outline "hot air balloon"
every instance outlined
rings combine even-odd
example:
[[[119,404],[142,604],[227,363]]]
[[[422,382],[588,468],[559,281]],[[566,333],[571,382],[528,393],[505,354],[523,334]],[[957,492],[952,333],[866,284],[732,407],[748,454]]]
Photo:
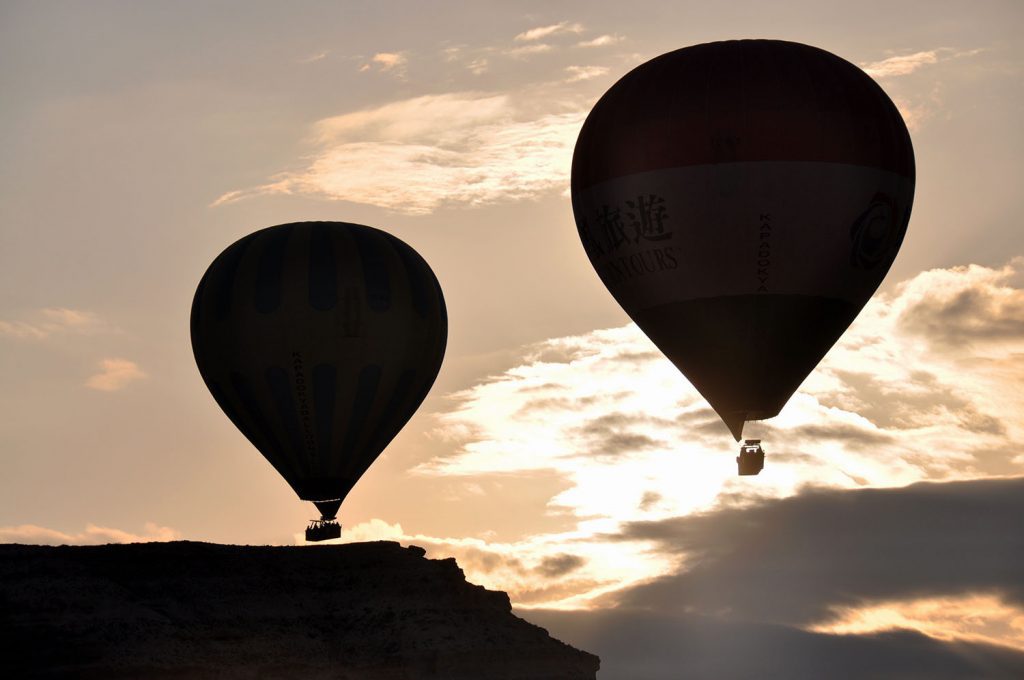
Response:
[[[739,442],[745,422],[774,417],[861,310],[886,275],[903,240],[910,215],[915,179],[914,155],[908,131],[896,107],[879,86],[859,68],[826,51],[798,43],[773,40],[739,40],[696,45],[658,56],[629,72],[601,97],[583,124],[574,152],[571,183],[573,211],[582,243],[602,282],[634,321],[702,394]]]
[[[198,284],[191,312],[191,336],[194,355],[201,375],[219,406],[301,498],[313,502],[322,515],[307,528],[307,540],[320,540],[341,535],[335,516],[348,492],[418,408],[433,383],[442,362],[447,336],[447,315],[441,288],[427,263],[408,245],[388,233],[366,226],[335,222],[303,222],[264,228],[237,241],[216,257]]]

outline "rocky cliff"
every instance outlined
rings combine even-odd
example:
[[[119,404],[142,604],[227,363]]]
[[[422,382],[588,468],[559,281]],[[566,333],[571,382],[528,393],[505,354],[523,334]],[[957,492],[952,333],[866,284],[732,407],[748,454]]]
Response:
[[[582,680],[596,677],[598,658],[552,639],[547,632],[512,615],[508,595],[467,583],[455,560],[426,560],[423,549],[386,542],[307,547],[256,547],[179,542],[85,547],[0,546],[0,677],[146,678],[286,678],[350,680],[406,680],[428,678],[451,680]]]

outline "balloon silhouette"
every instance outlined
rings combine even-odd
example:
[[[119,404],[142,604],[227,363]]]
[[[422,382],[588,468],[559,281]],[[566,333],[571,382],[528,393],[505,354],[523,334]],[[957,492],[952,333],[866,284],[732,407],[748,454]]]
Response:
[[[332,520],[352,487],[418,408],[434,381],[442,362],[447,336],[447,314],[441,289],[430,267],[410,246],[385,232],[362,225],[333,222],[304,222],[264,228],[233,243],[214,260],[198,285],[191,312],[192,345],[199,371],[219,406],[303,500],[313,501],[326,521]]]
[[[796,43],[771,40],[741,40],[698,45],[667,53],[635,68],[603,95],[586,119],[574,150],[571,185],[574,215],[585,250],[603,283],[634,321],[696,387],[739,441],[745,421],[774,417],[860,311],[888,272],[906,233],[914,191],[915,166],[910,137],[899,112],[880,87],[859,68],[823,50]]]

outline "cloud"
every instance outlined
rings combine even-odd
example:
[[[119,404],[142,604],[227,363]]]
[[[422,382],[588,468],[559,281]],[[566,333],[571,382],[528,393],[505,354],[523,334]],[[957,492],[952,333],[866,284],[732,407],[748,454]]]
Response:
[[[535,43],[537,44],[524,45],[509,49],[504,52],[506,55],[514,57],[523,57],[552,51],[552,46],[545,43]]]
[[[128,543],[181,540],[180,532],[172,528],[158,525],[148,521],[144,526],[145,534],[135,534],[119,529],[88,524],[84,531],[72,535],[56,530],[29,524],[24,525],[0,527],[0,543],[16,543],[42,545],[95,545],[111,543]]]
[[[941,50],[927,50],[905,55],[894,56],[880,61],[864,63],[861,64],[862,69],[871,76],[881,78],[908,75],[927,65],[938,63]]]
[[[1024,651],[1024,609],[1006,603],[997,595],[967,595],[926,598],[887,600],[854,607],[831,607],[834,618],[811,627],[812,631],[843,635],[861,635],[894,630],[913,630],[928,636],[946,641],[963,640],[1004,645]]]
[[[462,63],[473,75],[480,75],[486,72],[489,68],[490,64],[489,59],[483,54],[495,52],[494,48],[475,48],[467,49],[467,45],[455,45],[447,47],[442,50],[443,60],[447,63]]]
[[[924,128],[925,124],[944,108],[943,89],[942,83],[936,82],[930,90],[918,92],[911,96],[906,96],[896,93],[892,93],[892,99],[903,119],[909,131],[913,133],[917,132]]]
[[[648,611],[620,609],[581,612],[530,610],[516,610],[518,616],[545,628],[558,639],[601,656],[601,680],[674,680],[678,678],[727,678],[737,680],[784,678],[788,680],[860,680],[864,678],[885,678],[889,680],[965,680],[969,678],[1009,679],[1024,677],[1024,654],[1008,647],[962,641],[950,642],[907,630],[861,635],[839,635],[807,631],[781,625],[737,621],[689,613],[665,614]]]
[[[477,537],[440,537],[406,532],[400,524],[373,519],[368,522],[343,528],[340,543],[391,540],[424,548],[431,559],[455,558],[470,582],[506,592],[517,605],[526,607],[538,605],[569,608],[584,606],[590,594],[602,595],[637,582],[629,564],[615,559],[622,551],[622,542],[593,541],[590,533],[578,531],[525,537],[511,542],[494,541],[493,536]],[[660,570],[668,570],[668,557],[645,553],[643,545],[630,546],[640,558],[648,560]],[[304,544],[304,535],[295,534],[295,544]]]
[[[620,605],[713,614],[728,611],[727,617],[815,628],[836,620],[836,611],[862,610],[879,602],[917,601],[987,592],[1020,611],[1024,604],[1024,539],[1019,530],[1019,519],[1024,511],[1024,477],[940,483],[919,483],[905,488],[844,490],[812,489],[790,498],[767,500],[751,506],[724,509],[693,516],[627,524],[618,536],[628,541],[654,540],[667,551],[687,556],[680,571],[615,596]]]
[[[630,524],[615,538],[656,541],[663,550],[681,556],[674,573],[611,595],[602,608],[581,612],[518,611],[519,615],[550,630],[555,637],[601,655],[603,678],[660,680],[679,677],[778,678],[917,678],[1020,677],[1024,671],[1024,538],[1018,528],[1024,507],[1024,478],[923,483],[904,488],[859,490],[813,489],[794,497],[764,501],[753,506],[721,509],[701,515]]]
[[[610,413],[586,421],[576,431],[582,440],[590,443],[585,456],[620,456],[635,452],[662,448],[665,443],[644,433],[651,425],[663,424],[652,418],[641,414]]]
[[[407,64],[407,59],[403,53],[377,53],[372,57],[372,62],[379,65],[382,71],[388,71],[398,69]]]
[[[26,320],[0,321],[0,336],[29,340],[42,340],[52,336],[68,334],[89,335],[112,330],[100,321],[96,314],[88,311],[65,308],[42,308],[34,313]]]
[[[894,438],[886,433],[849,423],[832,423],[825,425],[809,424],[800,426],[792,430],[792,435],[797,438],[811,441],[830,440],[842,441],[852,446],[862,447],[883,445],[894,442]]]
[[[447,64],[457,64],[464,68],[474,75],[481,75],[490,69],[490,56],[499,51],[494,47],[472,47],[462,44],[446,47],[441,50],[442,61]]]
[[[734,445],[725,427],[703,399],[634,325],[548,340],[525,348],[517,365],[452,396],[452,408],[438,415],[437,435],[448,440],[447,452],[418,466],[413,473],[472,482],[484,475],[546,475],[564,484],[548,501],[548,510],[576,519],[571,551],[552,536],[538,536],[530,546],[506,546],[510,551],[528,550],[533,562],[568,551],[588,558],[584,571],[596,585],[560,602],[589,607],[609,591],[599,577],[607,555],[587,551],[586,543],[632,522],[652,522],[797,496],[810,486],[852,491],[863,488],[897,488],[925,480],[952,480],[1024,474],[1024,458],[1015,442],[1024,437],[1024,362],[1024,337],[1013,331],[1024,282],[1019,258],[1005,267],[962,267],[924,272],[873,300],[776,419],[748,425],[748,436],[765,440],[766,469],[756,478],[736,477]],[[625,582],[656,578],[675,561],[651,562],[652,540],[635,534],[636,543],[613,558]],[[982,303],[961,314],[955,301],[966,292]]]
[[[582,25],[578,23],[571,23],[564,21],[558,23],[530,29],[515,36],[515,41],[525,42],[534,41],[556,35],[568,33],[572,33],[576,34],[581,33],[584,29]]]
[[[894,56],[875,62],[861,62],[860,67],[873,77],[887,81],[886,87],[910,131],[915,132],[923,128],[926,122],[945,109],[944,92],[944,81],[940,77],[948,74],[949,67],[935,68],[939,65],[982,53],[984,49],[959,50],[951,48],[939,48],[903,55]],[[905,77],[931,72],[930,85],[922,84],[918,78]],[[917,86],[900,86],[897,79],[917,80]]]
[[[981,53],[982,49],[964,50],[957,50],[950,48],[938,48],[933,50],[921,51],[904,55],[898,55],[874,62],[861,62],[861,68],[868,74],[877,78],[889,78],[910,75],[928,66],[936,64],[942,61],[975,55]]]
[[[466,68],[475,75],[481,75],[487,71],[489,67],[489,62],[486,58],[477,58],[467,63]]]
[[[407,58],[405,52],[381,52],[374,55],[369,61],[362,64],[359,69],[360,72],[367,72],[371,70],[375,67],[379,72],[389,72],[403,80],[406,74]]]
[[[967,57],[974,56],[985,51],[981,49],[959,50],[951,48],[938,48],[904,55],[893,56],[876,62],[863,62],[859,65],[865,72],[873,77],[887,81],[886,87],[910,131],[916,132],[922,129],[927,121],[946,108],[944,97],[944,81],[938,78],[948,73],[948,67],[937,69],[933,67]],[[931,84],[908,87],[899,87],[894,80],[927,72],[931,73]],[[914,77],[905,79],[913,81]]]
[[[322,50],[320,51],[298,59],[297,62],[303,64],[316,62],[322,60],[326,58],[330,52],[329,50]]]
[[[607,67],[597,66],[567,66],[565,70],[569,75],[568,82],[574,82],[592,79],[607,74],[609,70]]]
[[[559,577],[578,569],[585,564],[586,560],[580,556],[567,554],[553,555],[544,557],[537,569],[543,576],[549,577]]]
[[[604,34],[589,40],[578,42],[576,46],[584,48],[601,47],[612,45],[620,42],[624,39],[621,36],[608,34]]]
[[[951,347],[1006,341],[1024,341],[1024,257],[1017,257],[1002,268],[996,269],[975,265],[926,271],[905,288],[904,294],[911,299],[900,312],[901,327],[930,341]]]
[[[779,417],[758,425],[789,450],[777,453],[814,452],[821,465],[812,477],[841,462],[858,468],[877,485],[900,485],[935,475],[971,473],[969,452],[985,440],[991,446],[1021,431],[1019,383],[1024,340],[1019,319],[1024,292],[1014,281],[1024,279],[1020,257],[1001,269],[976,266],[927,271],[898,286],[892,296],[876,296]],[[594,442],[579,434],[595,434],[608,442],[632,431],[623,427],[631,417],[648,439],[667,443],[663,448],[698,456],[704,442],[720,446],[717,419],[693,388],[676,372],[634,325],[551,340],[527,349],[522,364],[455,396],[456,408],[440,417],[442,428],[471,435],[453,455],[432,461],[426,468],[453,473],[552,465],[548,458],[525,453],[533,449],[558,451],[559,462],[594,450]],[[521,451],[524,455],[491,459],[488,451]],[[840,483],[841,476],[817,477]]]
[[[147,377],[145,373],[140,369],[136,363],[126,359],[116,358],[108,358],[100,361],[100,372],[93,375],[86,381],[86,386],[99,391],[118,391],[134,381]]]
[[[639,509],[642,511],[650,511],[662,498],[661,494],[649,491],[644,493],[640,500]]]
[[[423,96],[321,120],[313,127],[317,146],[306,169],[281,174],[271,182],[254,188],[227,192],[212,205],[220,205],[262,194],[302,194],[375,205],[407,214],[425,214],[449,204],[482,205],[508,200],[525,200],[565,188],[574,142],[586,112],[577,108],[537,113],[506,94],[457,93]]]

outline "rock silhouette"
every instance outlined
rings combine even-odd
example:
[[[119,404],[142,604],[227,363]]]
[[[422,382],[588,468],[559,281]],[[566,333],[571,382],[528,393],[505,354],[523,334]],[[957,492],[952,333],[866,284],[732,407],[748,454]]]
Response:
[[[0,660],[0,676],[24,678],[287,678],[351,680],[410,680],[429,677],[450,680],[588,680],[596,677],[599,658],[554,640],[545,630],[513,616],[508,595],[468,583],[454,559],[428,560],[422,548],[385,542],[309,547],[232,546],[187,542],[57,547],[0,545],[0,647],[6,648]]]

